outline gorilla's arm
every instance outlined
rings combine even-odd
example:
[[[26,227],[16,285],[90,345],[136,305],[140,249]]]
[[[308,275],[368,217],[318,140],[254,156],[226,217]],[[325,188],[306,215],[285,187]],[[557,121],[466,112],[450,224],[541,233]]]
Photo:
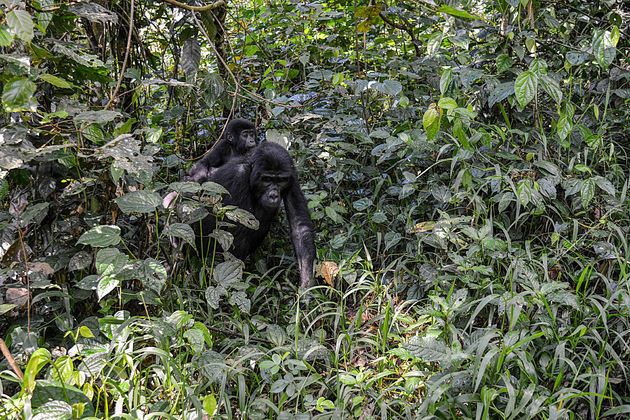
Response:
[[[296,256],[300,275],[300,286],[305,288],[312,286],[313,276],[313,263],[316,256],[316,251],[314,241],[314,226],[310,217],[306,200],[297,182],[297,178],[293,180],[283,199],[290,227],[290,233],[291,239]]]
[[[221,139],[218,144],[201,159],[194,164],[189,171],[188,175],[183,179],[186,181],[190,181],[202,183],[208,180],[210,168],[216,168],[221,166],[229,160],[233,155],[232,149],[229,143],[228,143],[223,139]]]

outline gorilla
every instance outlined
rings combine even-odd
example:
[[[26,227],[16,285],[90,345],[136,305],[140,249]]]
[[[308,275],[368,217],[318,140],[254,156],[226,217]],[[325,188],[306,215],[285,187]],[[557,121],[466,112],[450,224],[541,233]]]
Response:
[[[245,156],[233,157],[222,165],[208,169],[201,167],[197,173],[194,166],[190,171],[189,178],[201,183],[208,181],[216,182],[228,190],[230,196],[223,199],[224,204],[234,205],[253,214],[259,222],[259,227],[256,231],[240,224],[226,229],[234,236],[233,247],[230,251],[239,259],[245,259],[262,243],[268,232],[281,203],[283,201],[290,228],[290,236],[297,259],[301,287],[310,287],[313,279],[313,267],[316,251],[314,241],[314,226],[309,213],[306,200],[299,186],[296,168],[288,152],[280,145],[270,142],[263,142],[248,152]],[[215,215],[211,214],[194,226],[197,237],[197,247],[203,253],[214,248],[214,240],[211,235],[217,225]]]
[[[224,164],[232,158],[238,156],[243,156],[250,150],[256,146],[256,127],[252,122],[246,119],[238,118],[231,120],[227,125],[223,138],[202,158],[194,164],[190,170],[188,176],[183,180],[198,182],[207,177],[209,171]]]
[[[232,158],[244,156],[247,152],[256,146],[256,127],[251,121],[241,118],[235,118],[227,124],[224,135],[211,150],[206,153],[203,157],[192,166],[187,175],[181,181],[189,181],[201,183],[208,177],[209,172],[218,167],[224,164]],[[171,192],[164,197],[162,203],[164,208],[171,208],[174,202],[177,197],[177,193]]]

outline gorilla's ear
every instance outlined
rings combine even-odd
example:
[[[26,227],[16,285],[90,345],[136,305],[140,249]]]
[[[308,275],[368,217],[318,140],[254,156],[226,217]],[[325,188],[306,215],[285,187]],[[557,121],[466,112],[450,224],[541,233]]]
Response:
[[[234,131],[235,130],[226,130],[225,138],[228,143],[234,143],[234,142],[236,138]]]

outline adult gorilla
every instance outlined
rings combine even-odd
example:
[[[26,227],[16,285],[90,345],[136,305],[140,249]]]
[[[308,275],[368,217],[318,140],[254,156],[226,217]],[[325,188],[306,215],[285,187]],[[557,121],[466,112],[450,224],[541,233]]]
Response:
[[[201,178],[191,171],[190,175],[200,182],[212,181],[222,185],[229,191],[231,197],[224,197],[224,203],[234,205],[246,210],[253,214],[260,223],[257,231],[239,224],[228,229],[234,237],[232,253],[239,259],[245,259],[261,244],[268,232],[282,201],[283,201],[290,227],[290,234],[298,265],[301,287],[308,287],[312,284],[313,274],[313,265],[315,257],[314,229],[305,198],[299,187],[297,172],[289,153],[281,146],[271,142],[263,142],[249,152],[246,156],[233,158],[221,166],[205,172]],[[210,215],[201,222],[201,230],[196,223],[197,245],[199,250],[212,250],[215,242],[210,235],[216,226],[216,219],[214,215]]]

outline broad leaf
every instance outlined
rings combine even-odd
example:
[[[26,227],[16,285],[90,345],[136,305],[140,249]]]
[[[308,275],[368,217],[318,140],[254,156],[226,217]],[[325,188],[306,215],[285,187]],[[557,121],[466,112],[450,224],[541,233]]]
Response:
[[[241,281],[243,273],[243,263],[237,260],[233,260],[231,261],[226,261],[215,266],[213,273],[213,279],[219,284],[227,288],[231,284],[237,281]]]
[[[0,27],[0,46],[10,46],[13,41],[13,35],[3,27]]]
[[[56,76],[49,74],[43,74],[38,77],[43,80],[57,87],[64,88],[71,88],[74,86],[65,80]]]
[[[482,20],[482,18],[471,14],[468,12],[464,10],[454,8],[454,7],[442,5],[438,8],[438,12],[449,14],[449,15],[461,18]]]
[[[531,181],[528,179],[524,179],[519,182],[517,188],[517,194],[522,206],[525,207],[530,203],[532,198],[532,194]]]
[[[545,74],[540,77],[540,82],[542,87],[558,105],[562,102],[563,94],[559,84],[556,80],[549,76]]]
[[[76,244],[84,244],[96,247],[106,247],[116,245],[120,242],[120,234],[121,230],[118,226],[104,225],[99,225],[82,234]]]
[[[238,307],[241,312],[249,313],[251,309],[251,301],[247,297],[246,292],[239,291],[232,294],[229,299],[229,303]]]
[[[584,181],[581,188],[581,197],[583,208],[587,208],[589,203],[591,202],[595,194],[595,182],[590,178]]]
[[[194,248],[195,248],[195,234],[191,226],[187,224],[183,223],[174,223],[167,226],[165,230],[165,234],[171,237],[181,238],[183,240]]]
[[[34,36],[34,24],[32,18],[30,14],[24,10],[11,10],[6,16],[6,21],[8,25],[16,36],[26,42],[30,42]]]
[[[538,79],[533,72],[529,71],[525,71],[519,75],[515,81],[514,88],[517,100],[522,108],[526,106],[534,99],[537,89]]]
[[[225,214],[228,219],[232,221],[237,222],[253,230],[257,230],[259,227],[259,222],[253,214],[243,209],[237,208],[227,210]]]
[[[227,296],[227,291],[221,284],[216,287],[211,286],[206,289],[205,293],[205,297],[208,305],[214,309],[218,309],[221,301],[221,297]]]
[[[149,213],[154,212],[157,207],[161,204],[162,198],[155,192],[147,190],[138,190],[136,191],[130,192],[114,200],[120,209],[122,211],[127,214],[134,212],[141,213]]]
[[[36,86],[33,82],[24,78],[20,79],[15,79],[4,85],[2,96],[2,102],[6,111],[8,112],[29,111],[36,111],[37,103],[34,97]]]
[[[164,266],[158,261],[151,258],[148,258],[140,262],[136,272],[144,287],[152,290],[159,294],[167,280],[167,272]]]
[[[440,91],[443,96],[448,90],[451,84],[452,80],[452,68],[446,68],[443,72],[440,79]]]

